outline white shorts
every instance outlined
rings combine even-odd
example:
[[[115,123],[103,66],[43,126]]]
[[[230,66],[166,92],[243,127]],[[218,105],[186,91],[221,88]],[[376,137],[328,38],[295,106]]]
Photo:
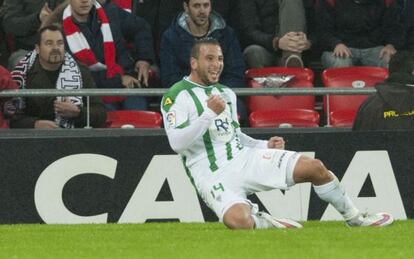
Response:
[[[293,170],[301,154],[292,151],[273,149],[259,149],[245,148],[245,150],[229,164],[213,173],[211,171],[197,172],[198,177],[194,177],[196,187],[198,192],[207,205],[214,211],[221,221],[226,211],[233,205],[237,203],[245,203],[251,206],[253,213],[257,212],[257,205],[253,204],[247,199],[247,195],[258,192],[276,189],[288,189],[294,182],[288,179],[293,177]]]

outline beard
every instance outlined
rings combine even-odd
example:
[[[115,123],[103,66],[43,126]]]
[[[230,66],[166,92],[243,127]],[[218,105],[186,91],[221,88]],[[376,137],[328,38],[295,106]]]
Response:
[[[63,54],[61,52],[57,51],[53,51],[49,54],[48,61],[49,63],[54,64],[62,63],[63,59]]]
[[[203,83],[207,86],[209,86],[215,84],[219,82],[220,75],[221,73],[216,77],[218,78],[210,78],[208,74],[199,72],[197,72],[198,76]]]

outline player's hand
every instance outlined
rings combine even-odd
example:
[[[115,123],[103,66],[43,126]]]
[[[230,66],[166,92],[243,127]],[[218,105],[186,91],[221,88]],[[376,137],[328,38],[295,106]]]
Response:
[[[135,86],[139,86],[139,83],[138,79],[134,78],[134,77],[127,75],[123,75],[122,78],[122,85],[127,88],[134,88]]]
[[[207,107],[211,109],[213,111],[218,115],[224,111],[226,106],[226,104],[224,100],[218,95],[210,95],[207,101]]]
[[[275,149],[284,149],[285,147],[285,142],[283,138],[282,137],[274,136],[275,137],[271,137],[268,141],[268,145],[267,143],[268,148]]]
[[[140,60],[142,61],[137,61],[135,65],[135,70],[138,74],[138,86],[142,87],[143,86],[148,87],[149,72],[150,68],[150,64],[146,61]]]
[[[34,128],[39,129],[55,129],[60,127],[53,121],[47,120],[37,120],[36,122],[35,120]]]
[[[348,58],[352,57],[352,53],[351,52],[347,46],[341,43],[336,45],[334,50],[332,56],[343,58]]]
[[[76,105],[66,98],[64,101],[59,101],[55,100],[54,103],[54,107],[56,114],[66,118],[74,118],[80,115],[80,108]]]

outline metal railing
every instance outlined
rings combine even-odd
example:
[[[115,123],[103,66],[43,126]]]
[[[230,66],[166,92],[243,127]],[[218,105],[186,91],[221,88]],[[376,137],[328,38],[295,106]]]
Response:
[[[69,90],[45,89],[32,89],[10,90],[0,91],[0,98],[5,97],[28,97],[51,96],[87,96],[86,110],[87,114],[87,128],[90,128],[90,107],[89,96],[127,96],[131,95],[140,96],[161,96],[166,93],[169,89],[151,88],[138,88],[136,89],[91,89]],[[376,91],[375,87],[363,88],[351,88],[347,87],[339,88],[326,88],[262,88],[258,89],[254,88],[231,88],[238,96],[259,96],[282,95],[314,95],[316,96],[327,95],[327,104],[326,111],[328,115],[327,118],[327,125],[330,126],[329,117],[329,95],[369,95],[375,93]]]
[[[161,96],[168,91],[168,89],[152,88],[138,88],[136,89],[91,89],[69,90],[45,89],[32,89],[10,90],[0,91],[0,97],[28,97],[51,96],[125,96],[129,95],[148,96]],[[376,89],[372,87],[366,88],[351,88],[347,87],[339,88],[326,88],[261,88],[260,89],[254,88],[231,88],[238,96],[245,96],[252,95],[256,96],[275,95],[357,95],[367,95],[375,93]]]

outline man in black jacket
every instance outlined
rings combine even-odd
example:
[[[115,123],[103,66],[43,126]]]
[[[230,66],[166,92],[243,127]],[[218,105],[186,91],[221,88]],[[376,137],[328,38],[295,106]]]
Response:
[[[239,2],[239,8],[237,12],[239,18],[239,22],[238,30],[241,43],[244,48],[244,59],[248,68],[252,68],[272,66],[282,66],[303,67],[303,63],[301,57],[302,52],[310,48],[311,44],[306,33],[306,18],[303,0],[244,0]]]
[[[320,0],[320,5],[318,9],[318,20],[319,44],[324,51],[322,55],[322,63],[325,68],[334,67],[346,67],[359,65],[387,67],[389,60],[396,52],[399,47],[402,47],[403,37],[403,28],[399,21],[399,13],[395,2],[390,0]]]
[[[69,53],[65,52],[65,46],[62,32],[58,26],[48,26],[40,30],[35,50],[27,54],[16,66],[12,73],[13,79],[17,82],[21,89],[48,89],[71,90],[86,88],[93,88],[95,85],[89,71],[85,66],[78,64],[75,60]],[[77,128],[87,126],[86,97],[74,96],[68,96],[66,97],[39,97],[15,98],[7,102],[5,106],[5,112],[10,118],[10,128],[41,128],[45,129],[64,128]],[[94,97],[90,97],[90,125],[94,127],[101,127],[105,123],[106,117],[106,113],[100,98]]]
[[[7,34],[8,33],[14,36],[15,40],[15,48],[16,48],[9,58],[8,63],[8,67],[11,71],[21,58],[22,58],[30,51],[34,49],[36,38],[36,34],[42,23],[49,16],[52,11],[47,3],[52,1],[40,0],[5,0],[3,9],[4,13],[3,24],[3,28]],[[64,1],[62,0],[54,0],[56,4]]]
[[[382,84],[376,85],[377,93],[369,97],[365,101],[360,107],[353,128],[355,130],[382,130],[405,129],[414,129],[414,52],[400,51],[392,58],[389,65],[390,75],[388,79]]]

